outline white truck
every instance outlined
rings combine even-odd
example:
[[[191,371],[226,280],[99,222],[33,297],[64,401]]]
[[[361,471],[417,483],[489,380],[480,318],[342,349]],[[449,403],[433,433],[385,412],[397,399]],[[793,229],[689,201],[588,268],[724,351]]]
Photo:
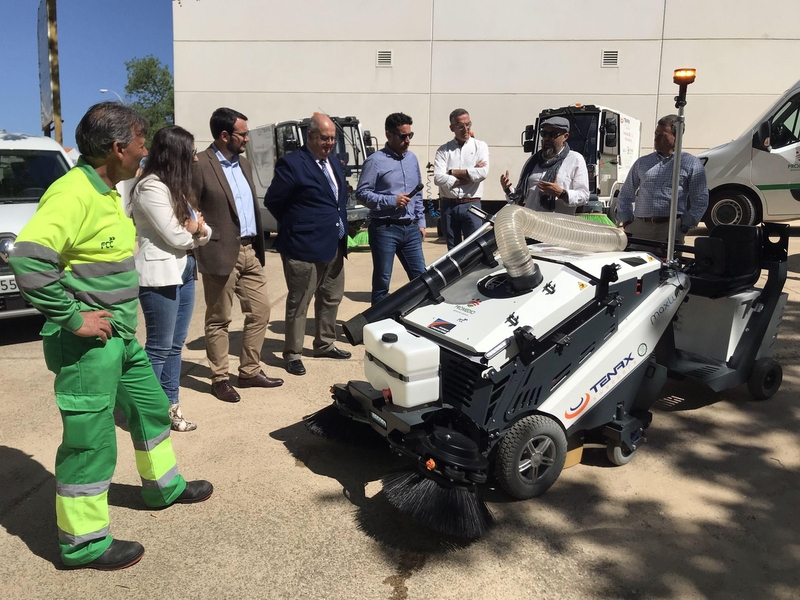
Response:
[[[709,206],[703,221],[710,228],[718,224],[754,224],[764,221],[783,221],[800,217],[800,80],[734,140],[696,155],[704,162],[710,193]]]
[[[266,235],[277,232],[278,224],[272,215],[263,205],[264,197],[273,177],[276,162],[282,156],[300,148],[307,143],[307,135],[310,118],[298,121],[285,121],[250,129],[250,140],[246,149],[247,156],[253,166],[255,185],[261,209],[262,227]],[[359,120],[351,115],[344,117],[330,117],[337,129],[337,141],[332,153],[341,161],[348,186],[347,214],[350,232],[363,228],[369,214],[369,209],[357,202],[354,192],[365,158],[375,150],[370,132],[362,130]]]
[[[24,299],[17,288],[16,281],[8,263],[8,256],[22,227],[28,222],[36,210],[40,199],[48,187],[71,168],[72,163],[63,148],[55,141],[47,137],[0,132],[0,320],[22,316],[38,314]]]
[[[567,117],[571,126],[568,142],[571,150],[581,153],[586,161],[589,176],[590,204],[600,202],[604,213],[613,214],[615,199],[631,167],[640,154],[641,142],[641,121],[614,109],[597,105],[574,104],[569,106],[543,110],[536,119],[535,124],[526,126],[521,135],[521,143],[526,153],[537,152],[541,146],[539,123],[545,119],[555,116]],[[493,207],[488,207],[489,212],[495,212]],[[599,205],[591,208],[600,209]]]

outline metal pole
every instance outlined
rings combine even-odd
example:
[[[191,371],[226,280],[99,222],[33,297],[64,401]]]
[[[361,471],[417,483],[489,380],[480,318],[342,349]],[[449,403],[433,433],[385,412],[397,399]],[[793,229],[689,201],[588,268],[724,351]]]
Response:
[[[56,0],[47,0],[48,28],[48,33],[50,53],[50,63],[52,98],[53,120],[55,139],[59,144],[63,145],[61,108],[60,85],[58,50]]]
[[[682,150],[682,141],[684,126],[684,107],[686,103],[685,99],[687,85],[681,85],[679,95],[675,97],[678,114],[676,126],[676,139],[673,157],[674,161],[672,183],[669,228],[667,253],[666,257],[669,264],[674,260],[674,255],[676,236],[676,230],[678,203],[678,197],[680,173],[680,166]]]

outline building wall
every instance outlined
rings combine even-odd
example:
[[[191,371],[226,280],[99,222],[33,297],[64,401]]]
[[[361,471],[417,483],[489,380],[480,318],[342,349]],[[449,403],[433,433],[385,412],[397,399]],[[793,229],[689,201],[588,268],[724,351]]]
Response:
[[[424,169],[438,146],[451,138],[447,114],[459,106],[470,111],[476,137],[490,144],[491,172],[485,197],[500,198],[499,174],[508,169],[515,179],[526,157],[519,146],[520,133],[541,110],[575,103],[608,105],[641,120],[643,152],[650,151],[656,118],[674,111],[672,71],[681,67],[696,67],[698,80],[689,88],[684,147],[693,152],[733,140],[800,77],[790,66],[800,50],[796,0],[614,0],[606,3],[572,0],[556,3],[539,0],[407,0],[401,4],[382,0],[308,0],[293,3],[264,0],[199,0],[173,3],[176,122],[196,134],[199,148],[210,142],[207,119],[215,108],[228,105],[248,115],[250,126],[310,116],[314,111],[355,116],[383,143],[384,116],[400,110],[414,117],[412,148]],[[618,68],[600,68],[603,50],[619,51]],[[393,50],[392,68],[375,67],[377,50]]]

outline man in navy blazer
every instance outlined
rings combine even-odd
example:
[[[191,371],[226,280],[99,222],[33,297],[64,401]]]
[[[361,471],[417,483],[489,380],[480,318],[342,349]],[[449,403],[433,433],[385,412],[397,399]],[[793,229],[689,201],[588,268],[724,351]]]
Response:
[[[306,371],[301,359],[308,307],[313,296],[315,300],[315,336],[313,347],[315,356],[339,359],[348,359],[352,354],[334,347],[336,318],[344,290],[344,260],[347,249],[347,187],[341,165],[335,157],[331,160],[330,155],[336,143],[336,126],[326,115],[314,114],[308,129],[308,142],[301,149],[283,156],[276,164],[273,179],[263,202],[280,225],[275,247],[281,255],[288,292],[286,303],[286,329],[283,355],[288,373],[304,376]]]

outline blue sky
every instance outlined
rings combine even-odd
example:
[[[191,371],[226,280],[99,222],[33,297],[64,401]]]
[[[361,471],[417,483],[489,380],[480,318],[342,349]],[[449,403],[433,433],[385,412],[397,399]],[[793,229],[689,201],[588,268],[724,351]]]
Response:
[[[64,146],[74,146],[74,129],[88,107],[99,101],[117,99],[112,93],[102,94],[98,90],[105,87],[123,96],[127,77],[124,63],[132,58],[153,55],[173,70],[172,0],[58,0],[57,5],[60,75]],[[0,130],[41,135],[40,95],[38,73],[37,19],[39,0],[0,0],[0,120]]]

